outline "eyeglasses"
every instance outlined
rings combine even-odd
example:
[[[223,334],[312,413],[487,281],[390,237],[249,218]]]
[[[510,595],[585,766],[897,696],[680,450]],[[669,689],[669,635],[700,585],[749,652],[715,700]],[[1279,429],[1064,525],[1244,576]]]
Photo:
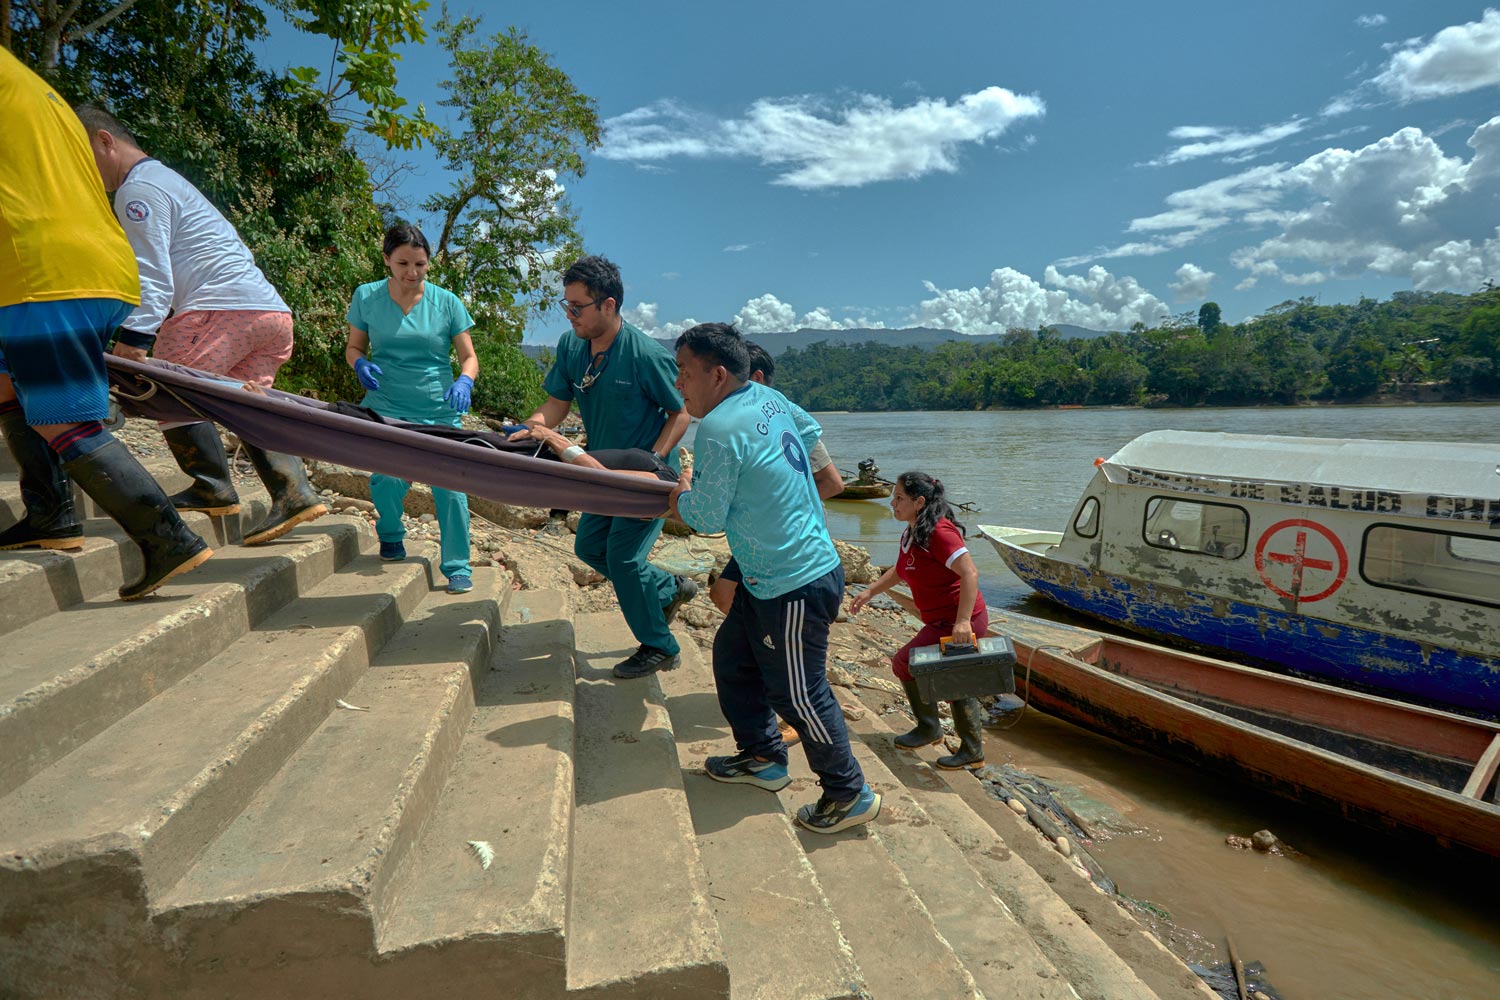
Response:
[[[588,302],[576,304],[570,302],[565,299],[559,301],[559,307],[568,315],[574,318],[579,317],[585,309],[597,305],[609,296],[605,296]]]
[[[587,369],[579,382],[574,383],[575,392],[585,394],[598,379],[607,365],[610,356],[608,352],[594,355]]]

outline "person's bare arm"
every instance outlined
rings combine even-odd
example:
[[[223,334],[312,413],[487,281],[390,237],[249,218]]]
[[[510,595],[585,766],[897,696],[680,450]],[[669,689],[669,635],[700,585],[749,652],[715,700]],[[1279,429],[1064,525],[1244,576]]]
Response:
[[[979,590],[977,569],[970,555],[965,552],[954,561],[951,567],[960,579],[960,592],[956,617],[952,631],[952,638],[957,643],[973,643],[975,639],[971,622]]]
[[[452,339],[452,345],[460,366],[460,374],[468,376],[471,381],[477,380],[479,372],[479,363],[470,333],[466,331],[459,334]]]
[[[684,435],[691,421],[690,415],[685,408],[670,413],[662,430],[652,447],[652,451],[665,460]]]
[[[369,348],[369,338],[366,332],[350,325],[345,354],[346,361],[351,367],[358,358],[367,356]]]
[[[830,464],[814,472],[813,476],[819,497],[824,500],[830,499],[843,491],[844,485],[840,472],[834,465]]]

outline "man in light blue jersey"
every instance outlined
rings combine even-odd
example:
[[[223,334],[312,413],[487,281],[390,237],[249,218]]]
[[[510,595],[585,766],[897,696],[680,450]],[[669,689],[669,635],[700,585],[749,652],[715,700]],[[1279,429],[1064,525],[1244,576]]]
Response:
[[[823,789],[819,802],[798,809],[796,822],[813,832],[832,833],[875,819],[881,798],[869,788],[851,751],[842,713],[824,673],[829,626],[838,613],[844,588],[841,562],[828,533],[808,456],[822,434],[817,422],[775,390],[748,380],[750,363],[744,340],[731,325],[711,323],[693,327],[677,338],[678,387],[688,412],[699,420],[691,484],[680,483],[671,496],[672,512],[700,533],[724,531],[744,579],[714,641],[713,668],[721,709],[733,732],[740,753],[708,758],[704,767],[711,778],[778,791],[788,785],[787,750],[777,726],[778,713],[792,724]]]

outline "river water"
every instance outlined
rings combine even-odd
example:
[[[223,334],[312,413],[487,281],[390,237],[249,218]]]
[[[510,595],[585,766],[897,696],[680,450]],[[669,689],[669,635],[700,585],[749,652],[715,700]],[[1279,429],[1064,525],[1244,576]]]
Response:
[[[1207,963],[1225,961],[1227,934],[1242,960],[1264,962],[1268,979],[1287,1000],[1496,1000],[1500,994],[1500,866],[1468,870],[1426,853],[1397,849],[1354,827],[1307,815],[1286,804],[1030,712],[1014,731],[986,734],[990,764],[1010,763],[1068,786],[1138,832],[1120,834],[1091,848],[1123,893],[1170,913],[1169,944],[1184,957]],[[1492,405],[1178,410],[1099,409],[952,413],[818,414],[837,465],[852,472],[858,459],[873,457],[887,478],[914,467],[942,478],[951,498],[974,503],[980,510],[960,517],[971,527],[982,523],[1060,530],[1093,471],[1093,463],[1149,429],[1173,429],[1280,435],[1500,443],[1500,406]],[[900,532],[884,501],[829,503],[829,526],[835,537],[865,545],[881,565],[892,561]],[[981,538],[972,548],[987,601],[994,607],[1086,625],[1031,594]],[[1294,856],[1268,856],[1226,847],[1225,834],[1247,835],[1267,827],[1300,852]]]

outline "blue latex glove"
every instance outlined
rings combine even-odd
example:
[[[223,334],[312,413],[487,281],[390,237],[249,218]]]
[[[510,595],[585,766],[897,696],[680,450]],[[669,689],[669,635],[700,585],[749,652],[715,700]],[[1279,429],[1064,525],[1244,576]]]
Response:
[[[463,414],[469,410],[472,396],[473,381],[467,374],[461,374],[445,392],[444,399],[456,413]]]
[[[382,369],[364,357],[356,358],[353,366],[358,380],[362,386],[370,390],[377,390],[381,387],[377,376],[383,375]]]

